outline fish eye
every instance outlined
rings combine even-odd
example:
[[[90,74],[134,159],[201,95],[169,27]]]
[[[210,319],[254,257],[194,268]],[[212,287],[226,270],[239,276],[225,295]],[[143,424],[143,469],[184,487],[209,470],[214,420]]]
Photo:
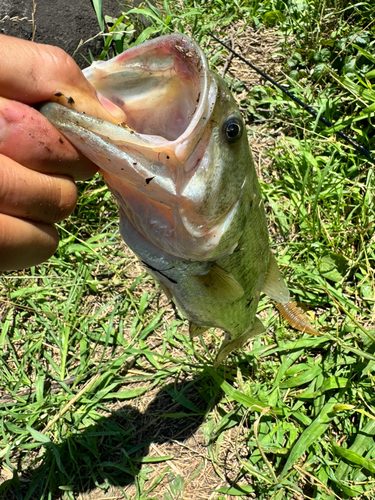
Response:
[[[236,116],[230,116],[225,122],[222,128],[222,132],[224,137],[229,144],[235,143],[241,138],[243,131],[243,124],[241,119]]]

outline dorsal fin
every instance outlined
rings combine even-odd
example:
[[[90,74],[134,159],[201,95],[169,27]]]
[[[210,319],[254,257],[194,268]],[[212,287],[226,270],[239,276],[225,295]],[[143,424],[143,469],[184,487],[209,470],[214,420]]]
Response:
[[[263,286],[262,291],[272,299],[277,302],[283,304],[288,302],[290,297],[289,295],[289,291],[285,283],[281,274],[274,256],[271,251],[266,277]]]
[[[196,275],[196,277],[207,294],[212,300],[221,302],[228,301],[233,301],[243,296],[244,292],[243,288],[231,274],[216,264],[213,264],[208,273],[201,275]]]

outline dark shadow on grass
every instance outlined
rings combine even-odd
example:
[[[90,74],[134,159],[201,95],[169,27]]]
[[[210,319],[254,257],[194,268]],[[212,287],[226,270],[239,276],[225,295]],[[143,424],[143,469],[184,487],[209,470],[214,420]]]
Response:
[[[64,492],[71,491],[73,499],[80,493],[89,492],[94,488],[101,487],[103,492],[111,486],[124,487],[134,482],[142,467],[142,460],[148,457],[151,443],[162,444],[173,439],[183,442],[191,437],[202,423],[205,415],[215,403],[219,389],[204,371],[200,376],[193,380],[168,385],[161,389],[143,413],[128,404],[116,406],[109,417],[98,417],[97,422],[79,431],[67,428],[67,437],[57,444],[52,443],[44,445],[44,453],[36,466],[31,466],[26,470],[19,470],[11,480],[7,481],[0,486],[0,497],[9,500],[40,500],[44,498],[61,498]]]

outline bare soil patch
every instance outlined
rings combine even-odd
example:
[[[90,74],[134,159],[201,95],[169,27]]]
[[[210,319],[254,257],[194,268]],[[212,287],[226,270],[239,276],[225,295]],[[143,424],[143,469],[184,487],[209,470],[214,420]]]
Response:
[[[63,49],[69,54],[73,56],[78,65],[82,68],[88,66],[89,55],[90,51],[96,59],[99,55],[103,46],[102,36],[97,36],[100,31],[94,9],[90,0],[60,1],[56,2],[48,0],[1,0],[0,5],[0,33],[28,40],[32,40],[39,43],[55,45]],[[103,0],[103,9],[106,14],[119,17],[121,13],[120,3],[116,0]],[[82,42],[86,43],[80,46]]]

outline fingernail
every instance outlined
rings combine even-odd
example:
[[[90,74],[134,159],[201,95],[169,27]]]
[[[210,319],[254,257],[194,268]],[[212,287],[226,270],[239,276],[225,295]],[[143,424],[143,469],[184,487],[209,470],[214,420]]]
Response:
[[[118,123],[126,123],[126,116],[125,112],[111,101],[102,95],[98,92],[97,91],[97,96],[100,102],[105,109],[115,118]]]

